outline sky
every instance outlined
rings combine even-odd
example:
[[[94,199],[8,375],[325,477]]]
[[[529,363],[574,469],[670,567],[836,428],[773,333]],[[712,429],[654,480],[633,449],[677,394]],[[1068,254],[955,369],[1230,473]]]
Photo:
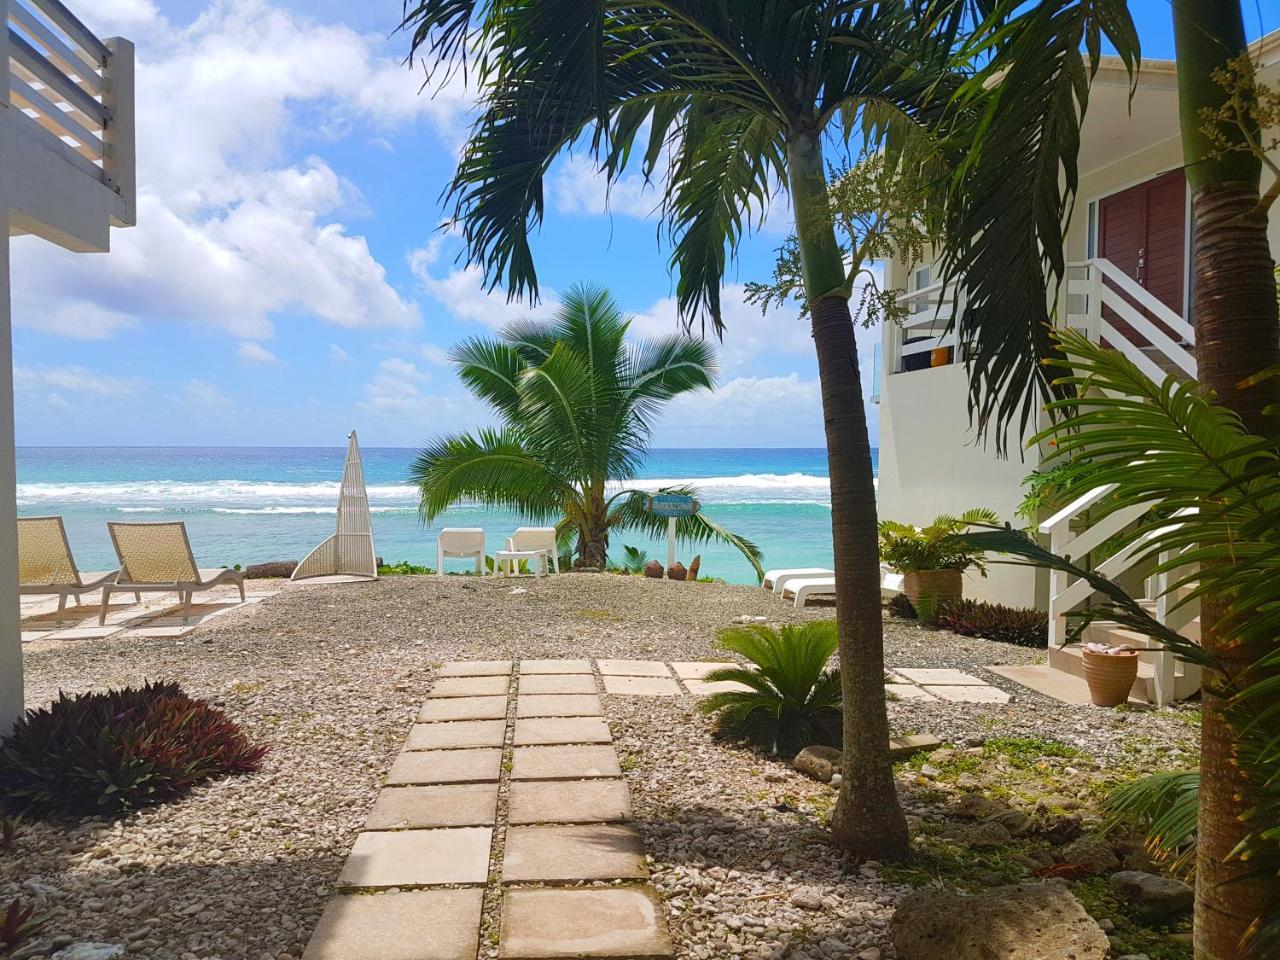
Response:
[[[74,254],[32,237],[14,238],[11,251],[17,441],[21,445],[339,445],[352,427],[366,446],[416,446],[439,434],[478,426],[490,419],[457,382],[446,352],[462,338],[495,334],[507,321],[554,311],[557,293],[583,280],[606,285],[630,315],[636,336],[664,335],[678,329],[668,249],[657,227],[655,190],[632,173],[608,190],[590,157],[578,153],[555,164],[546,183],[547,218],[533,242],[544,302],[511,303],[460,262],[461,242],[442,225],[441,196],[464,140],[473,99],[460,81],[420,94],[422,78],[403,64],[408,38],[395,33],[400,0],[83,0],[71,6],[99,36],[125,35],[137,48],[138,226],[113,232],[110,254]],[[784,196],[776,201],[729,271],[723,293],[726,325],[718,390],[676,399],[656,427],[654,445],[666,447],[799,447],[824,445],[816,364],[806,322],[793,307],[762,313],[743,299],[745,281],[767,278],[791,216]],[[1173,56],[1168,0],[1133,0],[1146,56]],[[1279,0],[1263,0],[1253,19],[1272,29],[1280,22]],[[876,330],[859,332],[866,387]],[[872,407],[868,426],[878,436],[878,416]]]

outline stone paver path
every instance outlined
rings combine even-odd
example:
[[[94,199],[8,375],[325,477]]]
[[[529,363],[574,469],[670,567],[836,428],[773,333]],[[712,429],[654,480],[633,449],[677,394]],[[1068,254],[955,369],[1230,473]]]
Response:
[[[674,956],[660,898],[651,885],[641,835],[633,826],[631,801],[603,709],[603,696],[702,696],[744,686],[705,678],[730,663],[584,660],[463,661],[442,666],[338,879],[339,893],[330,901],[304,955],[304,960],[478,960],[483,940],[496,944],[498,960],[553,960],[557,958],[662,958]],[[1007,703],[1007,693],[957,669],[894,669],[888,689],[899,697],[986,703]]]

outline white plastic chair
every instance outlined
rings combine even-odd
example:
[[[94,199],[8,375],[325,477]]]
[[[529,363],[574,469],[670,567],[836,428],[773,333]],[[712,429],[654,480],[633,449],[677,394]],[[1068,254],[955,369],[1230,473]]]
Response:
[[[445,576],[445,558],[474,558],[476,574],[484,574],[485,546],[484,532],[482,528],[443,528],[438,536],[436,572],[438,576]]]
[[[834,576],[834,570],[827,568],[788,568],[768,571],[765,575],[762,584],[763,588],[776,593],[782,593],[786,582],[791,579]]]
[[[558,553],[555,527],[520,527],[507,540],[507,551],[521,551],[544,550],[555,573],[559,574]]]

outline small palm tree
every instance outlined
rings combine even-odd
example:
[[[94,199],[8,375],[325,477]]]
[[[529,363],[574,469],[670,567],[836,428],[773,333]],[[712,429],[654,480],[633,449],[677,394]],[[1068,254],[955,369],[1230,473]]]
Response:
[[[774,754],[791,755],[810,744],[839,745],[841,736],[841,685],[839,669],[827,666],[839,648],[835,620],[825,620],[775,629],[762,624],[726,629],[719,638],[724,649],[747,658],[757,669],[734,667],[712,671],[706,678],[710,682],[729,681],[746,685],[750,690],[717,692],[701,701],[698,708],[706,714],[717,713],[720,730],[732,736],[740,736],[756,742]]]
[[[411,478],[420,490],[420,514],[428,522],[462,500],[512,509],[532,519],[555,522],[562,537],[573,541],[578,564],[605,569],[611,530],[624,528],[665,535],[667,521],[646,511],[647,492],[621,486],[634,479],[644,456],[653,421],[666,402],[681,393],[713,387],[716,370],[715,349],[707,342],[679,335],[635,343],[627,342],[628,321],[606,289],[582,284],[569,292],[552,321],[509,324],[498,340],[477,338],[459,343],[451,354],[464,384],[497,412],[501,426],[442,437],[419,454],[411,469]],[[753,542],[729,532],[701,512],[677,521],[677,538],[692,544],[716,540],[737,548],[762,578],[762,552]],[[690,488],[665,488],[663,492],[696,493]]]

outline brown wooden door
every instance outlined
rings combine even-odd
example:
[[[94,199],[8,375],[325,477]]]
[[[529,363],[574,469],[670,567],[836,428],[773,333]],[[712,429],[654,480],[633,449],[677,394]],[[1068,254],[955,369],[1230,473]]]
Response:
[[[1186,192],[1185,179],[1181,170],[1175,170],[1103,199],[1099,205],[1098,230],[1098,253],[1135,279],[1153,295],[1180,316],[1184,314],[1184,302],[1186,271]],[[1111,322],[1131,333],[1127,325],[1110,316]]]

